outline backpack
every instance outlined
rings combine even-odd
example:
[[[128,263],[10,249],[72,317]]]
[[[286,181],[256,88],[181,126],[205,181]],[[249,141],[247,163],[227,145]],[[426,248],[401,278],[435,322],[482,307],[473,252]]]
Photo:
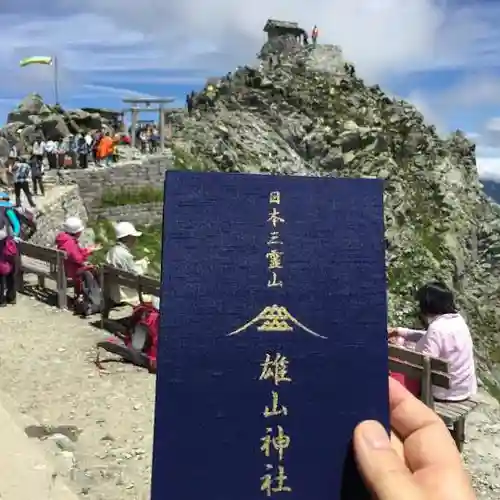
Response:
[[[79,272],[78,277],[82,284],[82,294],[75,307],[75,312],[85,317],[92,315],[101,311],[102,293],[101,287],[94,266],[89,266],[84,268]]]
[[[21,232],[20,236],[22,240],[27,240],[37,231],[37,226],[35,220],[35,216],[33,212],[25,210],[18,208],[12,208],[19,221],[21,228]]]
[[[126,361],[147,369],[152,373],[156,373],[157,361],[157,347],[159,327],[160,312],[150,303],[142,303],[134,308],[126,334],[120,339],[112,337],[98,343],[97,347],[102,348],[108,352],[119,355]],[[96,363],[99,367],[99,351],[97,355]]]
[[[10,210],[13,211],[13,207],[4,206],[0,206],[0,231],[1,231],[5,230],[9,236],[13,236],[13,230],[12,223],[8,216],[7,212]]]

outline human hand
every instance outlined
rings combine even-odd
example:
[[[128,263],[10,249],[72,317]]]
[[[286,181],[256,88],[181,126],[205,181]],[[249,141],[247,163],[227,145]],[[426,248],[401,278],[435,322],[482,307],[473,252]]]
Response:
[[[390,440],[381,424],[374,421],[365,421],[358,425],[354,432],[354,448],[357,464],[364,481],[376,500],[454,500],[476,500],[468,475],[463,466],[461,457],[449,432],[439,416],[409,393],[404,387],[395,380],[389,378],[389,393],[392,431]]]
[[[399,335],[397,327],[388,327],[388,336],[389,338],[393,337],[397,337]]]

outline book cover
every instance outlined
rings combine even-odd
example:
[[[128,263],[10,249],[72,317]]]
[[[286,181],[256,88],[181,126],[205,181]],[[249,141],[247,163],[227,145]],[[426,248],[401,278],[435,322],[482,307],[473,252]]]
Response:
[[[199,500],[253,500],[278,497],[284,500],[369,500],[352,458],[352,433],[361,420],[378,419],[388,428],[388,363],[382,181],[370,179],[315,178],[169,171],[166,175],[165,189],[160,330],[153,458],[152,499]]]

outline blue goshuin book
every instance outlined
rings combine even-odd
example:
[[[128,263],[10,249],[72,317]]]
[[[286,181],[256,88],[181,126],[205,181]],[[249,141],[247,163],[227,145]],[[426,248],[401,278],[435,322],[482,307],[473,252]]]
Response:
[[[194,500],[363,500],[369,498],[355,465],[351,447],[354,427],[365,419],[377,419],[388,428],[388,362],[382,180],[176,172],[166,174],[164,216],[160,338],[159,343],[152,486],[152,500]]]

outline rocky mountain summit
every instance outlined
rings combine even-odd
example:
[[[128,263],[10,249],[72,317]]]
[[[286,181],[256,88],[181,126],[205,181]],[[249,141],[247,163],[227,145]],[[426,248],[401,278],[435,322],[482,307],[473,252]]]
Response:
[[[22,100],[16,108],[8,114],[6,125],[0,129],[0,157],[5,157],[9,153],[4,151],[7,146],[16,144],[22,149],[38,139],[59,141],[69,135],[96,129],[108,129],[112,131],[116,128],[121,113],[109,110],[89,108],[70,110],[64,110],[60,105],[47,105],[39,94],[31,94]]]
[[[499,286],[500,222],[499,211],[483,193],[476,166],[474,146],[460,130],[443,139],[413,105],[385,94],[378,86],[367,86],[357,74],[353,65],[344,59],[340,48],[332,45],[305,45],[297,36],[287,36],[280,41],[267,42],[260,54],[259,67],[241,67],[217,81],[211,80],[203,90],[194,96],[192,112],[172,110],[167,118],[172,122],[174,151],[178,161],[190,168],[255,173],[350,177],[378,177],[386,180],[385,209],[390,322],[395,325],[415,324],[413,293],[428,280],[443,279],[454,288],[474,334],[482,382],[498,395],[500,375],[495,363],[500,360],[499,337]]]

